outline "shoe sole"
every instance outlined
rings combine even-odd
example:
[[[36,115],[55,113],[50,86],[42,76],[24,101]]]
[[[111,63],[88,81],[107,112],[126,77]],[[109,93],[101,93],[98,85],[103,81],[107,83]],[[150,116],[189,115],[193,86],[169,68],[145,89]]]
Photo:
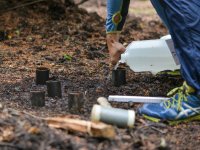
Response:
[[[165,121],[170,125],[176,125],[182,123],[186,123],[194,121],[200,121],[200,115],[195,115],[197,116],[188,117],[190,118],[180,120],[172,121]],[[153,122],[160,123],[158,122],[162,122],[161,119],[152,117],[145,115],[143,115],[143,117]]]
[[[177,70],[171,71],[173,70],[168,70],[162,71],[157,73],[156,75],[167,75],[176,77],[177,76],[181,76],[180,70],[179,69]]]

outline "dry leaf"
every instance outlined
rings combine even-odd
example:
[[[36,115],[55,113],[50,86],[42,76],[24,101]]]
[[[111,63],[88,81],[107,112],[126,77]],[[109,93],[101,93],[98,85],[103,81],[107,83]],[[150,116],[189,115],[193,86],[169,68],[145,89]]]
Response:
[[[29,127],[28,133],[33,134],[39,134],[40,133],[40,129],[36,127],[31,127],[30,129]]]
[[[2,130],[2,133],[3,131],[1,138],[0,136],[0,141],[7,142],[9,142],[13,140],[14,138],[14,130],[13,132],[14,128],[10,126],[11,127],[7,127]]]

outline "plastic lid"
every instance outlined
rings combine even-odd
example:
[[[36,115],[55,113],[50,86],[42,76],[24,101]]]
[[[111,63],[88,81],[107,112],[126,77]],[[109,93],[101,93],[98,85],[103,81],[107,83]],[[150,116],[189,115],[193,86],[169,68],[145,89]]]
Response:
[[[126,53],[124,53],[122,54],[121,55],[120,63],[126,63]]]

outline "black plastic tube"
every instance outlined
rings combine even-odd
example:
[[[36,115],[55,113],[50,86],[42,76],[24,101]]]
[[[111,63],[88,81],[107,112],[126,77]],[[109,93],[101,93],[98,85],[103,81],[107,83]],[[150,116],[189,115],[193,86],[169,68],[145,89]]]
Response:
[[[31,91],[30,94],[31,105],[34,106],[41,107],[45,106],[45,92],[43,91]]]
[[[53,97],[54,98],[55,97],[62,98],[62,97],[61,82],[56,80],[50,80],[46,82],[47,86],[47,90],[48,94],[49,97]]]
[[[76,114],[80,113],[84,103],[84,98],[83,93],[79,92],[72,92],[68,94],[68,108],[70,113],[74,113]]]
[[[44,85],[47,83],[45,82],[49,80],[49,74],[50,70],[47,68],[43,67],[39,67],[37,68],[36,69],[36,84],[39,85]]]
[[[114,86],[118,87],[122,85],[126,84],[126,69],[122,68],[117,68],[117,69],[112,71],[112,82]]]

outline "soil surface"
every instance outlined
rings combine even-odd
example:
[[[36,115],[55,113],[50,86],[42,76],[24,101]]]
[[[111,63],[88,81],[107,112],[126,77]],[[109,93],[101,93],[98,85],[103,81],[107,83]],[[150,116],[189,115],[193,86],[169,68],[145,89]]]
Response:
[[[30,114],[41,117],[65,115],[71,115],[68,110],[68,93],[71,91],[79,91],[84,92],[86,96],[83,109],[79,114],[72,117],[89,120],[92,107],[99,96],[120,95],[155,96],[165,96],[168,91],[173,88],[181,85],[183,81],[181,77],[173,77],[165,75],[154,76],[148,73],[137,74],[127,68],[127,84],[120,87],[113,86],[111,79],[111,70],[107,48],[105,40],[105,20],[95,13],[89,13],[85,10],[69,4],[65,6],[59,3],[54,2],[50,3],[43,2],[34,5],[7,12],[1,13],[0,22],[0,83],[0,149],[7,150],[23,149],[25,150],[30,149],[34,150],[39,149],[60,149],[126,149],[198,149],[200,144],[200,129],[199,122],[194,122],[172,126],[161,123],[152,123],[137,115],[134,129],[121,129],[116,127],[117,135],[113,140],[94,138],[86,134],[66,132],[66,131],[50,129],[44,122],[27,114]],[[159,38],[167,33],[166,29],[159,20],[154,17],[145,20],[137,16],[130,16],[122,33],[121,43],[129,43],[134,40],[139,40]],[[35,84],[35,72],[36,68],[41,66],[50,68],[50,73],[51,79],[60,80],[62,84],[62,98],[49,98],[46,92],[46,102],[45,107],[39,108],[31,106],[30,97],[30,91],[35,90],[46,90],[46,86],[39,86]],[[141,104],[122,103],[112,103],[113,107],[136,110]],[[24,111],[28,113],[20,113],[13,110]]]

